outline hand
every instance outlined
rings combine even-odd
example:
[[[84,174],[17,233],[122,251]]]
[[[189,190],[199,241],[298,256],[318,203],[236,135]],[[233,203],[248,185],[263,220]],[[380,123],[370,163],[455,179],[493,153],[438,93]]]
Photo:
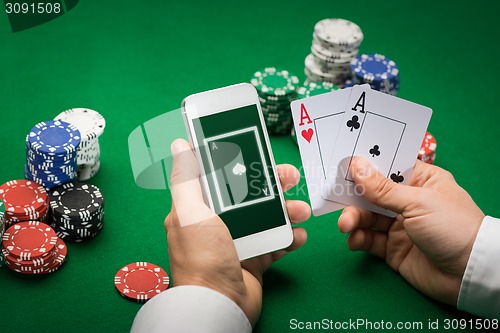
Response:
[[[344,233],[351,233],[348,239],[348,247],[354,251],[359,250],[366,251],[382,258],[395,270],[399,272],[410,284],[428,296],[445,303],[456,306],[461,283],[473,244],[484,215],[465,190],[458,185],[450,173],[438,167],[417,161],[408,186],[397,184],[382,176],[366,159],[358,158],[352,162],[350,170],[356,183],[364,187],[366,200],[398,213],[395,219],[380,215],[351,206],[345,208],[338,221],[339,230]]]
[[[256,323],[260,314],[262,303],[262,276],[272,263],[281,258],[289,252],[299,248],[306,242],[307,236],[306,231],[302,228],[297,227],[293,229],[294,240],[289,248],[246,261],[240,264],[232,238],[224,222],[204,203],[199,180],[199,170],[197,162],[189,144],[183,140],[177,140],[172,143],[173,167],[171,182],[171,189],[173,201],[171,211],[165,221],[173,280],[176,286],[187,285],[195,285],[204,286],[218,291],[231,299],[238,304],[247,316],[253,327]],[[310,216],[310,209],[306,202],[287,200],[286,205],[290,219],[294,224],[307,220]],[[300,179],[300,175],[297,169],[290,165],[278,165],[278,172],[281,184],[284,191],[294,187]]]

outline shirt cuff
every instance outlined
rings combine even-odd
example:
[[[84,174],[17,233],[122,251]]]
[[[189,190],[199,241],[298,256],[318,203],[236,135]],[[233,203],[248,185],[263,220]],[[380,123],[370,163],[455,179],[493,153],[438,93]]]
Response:
[[[458,309],[486,318],[491,318],[500,319],[500,266],[497,259],[500,258],[500,220],[486,216],[483,221],[476,237],[464,275],[461,286],[457,305]]]
[[[178,333],[209,332],[251,332],[252,328],[248,318],[237,304],[223,294],[208,288],[199,286],[179,286],[167,290],[149,300],[139,311],[135,318],[130,333],[180,332]]]

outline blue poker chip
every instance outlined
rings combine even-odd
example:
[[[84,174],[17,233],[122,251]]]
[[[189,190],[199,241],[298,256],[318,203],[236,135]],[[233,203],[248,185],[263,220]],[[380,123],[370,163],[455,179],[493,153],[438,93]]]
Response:
[[[27,140],[32,150],[38,153],[49,156],[62,155],[75,152],[80,142],[80,132],[75,126],[63,121],[55,120],[49,120],[51,121],[40,122],[33,127],[27,137]]]
[[[32,128],[26,139],[26,151],[25,178],[43,185],[46,189],[50,189],[58,185],[64,184],[75,180],[77,176],[77,149],[80,143],[80,133],[75,126],[63,121],[52,120],[39,123]]]
[[[348,88],[353,87],[356,83],[352,80],[346,80],[342,86],[344,88]]]
[[[398,79],[399,75],[399,70],[395,62],[383,55],[377,54],[362,54],[352,60],[350,66],[353,73],[354,77],[365,83],[374,83],[386,81],[392,81]]]
[[[27,156],[30,158],[42,161],[52,161],[61,162],[71,160],[77,155],[76,151],[64,153],[62,154],[52,154],[48,155],[35,150],[30,146],[28,142],[26,144],[26,148]]]
[[[52,174],[64,173],[69,174],[76,171],[77,167],[76,165],[72,164],[62,166],[48,167],[38,165],[28,161],[26,163],[27,168],[31,171],[29,172],[46,173],[54,173]]]
[[[26,170],[30,172],[29,173],[35,177],[40,178],[47,178],[51,177],[57,179],[64,179],[69,177],[70,179],[76,172],[76,168],[71,168],[60,170],[40,170],[35,167],[31,165],[26,164]]]
[[[42,177],[42,178],[32,175],[26,167],[25,168],[25,178],[35,182],[43,185],[45,188],[50,190],[52,188],[59,185],[74,181],[76,177],[69,177],[69,176],[62,178],[58,178],[50,176],[46,177]]]

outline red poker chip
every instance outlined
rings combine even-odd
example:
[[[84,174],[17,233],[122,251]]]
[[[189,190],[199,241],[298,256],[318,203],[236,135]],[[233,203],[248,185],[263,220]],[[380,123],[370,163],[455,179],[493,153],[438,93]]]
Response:
[[[46,267],[43,272],[37,273],[40,274],[48,274],[53,272],[59,269],[64,263],[66,259],[67,255],[67,249],[66,245],[63,240],[62,241],[59,237],[57,240],[56,249],[57,255],[52,264]]]
[[[426,132],[425,136],[422,143],[419,153],[419,156],[424,156],[429,155],[435,152],[436,150],[437,144],[436,140],[432,134],[428,132]]]
[[[57,257],[58,254],[55,248],[52,252],[45,256],[31,260],[23,260],[15,257],[10,254],[7,250],[3,249],[2,252],[3,252],[6,264],[11,267],[22,267],[30,271],[42,267],[46,267],[50,266]]]
[[[0,199],[4,202],[6,214],[26,216],[35,215],[41,211],[48,201],[48,196],[44,187],[39,184],[29,180],[12,180],[0,186]]]
[[[115,274],[115,286],[121,295],[129,299],[141,302],[145,302],[168,288],[169,284],[169,275],[160,267],[151,263],[143,262],[134,262],[123,267]]]
[[[5,260],[7,267],[14,271],[18,273],[29,275],[37,275],[48,274],[53,272],[57,270],[62,266],[66,259],[67,253],[67,249],[66,244],[62,240],[58,238],[57,243],[53,251],[53,254],[48,258],[42,264],[34,266],[28,261],[17,261],[10,256],[5,256],[6,260]]]
[[[22,260],[33,260],[47,255],[53,251],[57,241],[57,236],[54,230],[46,224],[36,221],[29,221],[15,224],[8,229],[6,231],[3,236],[2,245],[12,256],[19,258]]]

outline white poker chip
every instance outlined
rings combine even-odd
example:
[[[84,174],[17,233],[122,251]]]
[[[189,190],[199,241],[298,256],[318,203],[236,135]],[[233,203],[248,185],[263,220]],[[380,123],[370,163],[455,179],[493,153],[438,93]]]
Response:
[[[336,18],[326,19],[317,22],[314,28],[315,33],[319,39],[326,43],[341,46],[359,46],[363,39],[363,34],[359,26],[352,22],[347,20]]]
[[[75,108],[64,111],[54,118],[57,120],[62,120],[69,123],[74,125],[80,132],[83,141],[92,140],[98,138],[103,132],[106,124],[105,120],[101,114],[96,111],[90,109],[84,108]]]

